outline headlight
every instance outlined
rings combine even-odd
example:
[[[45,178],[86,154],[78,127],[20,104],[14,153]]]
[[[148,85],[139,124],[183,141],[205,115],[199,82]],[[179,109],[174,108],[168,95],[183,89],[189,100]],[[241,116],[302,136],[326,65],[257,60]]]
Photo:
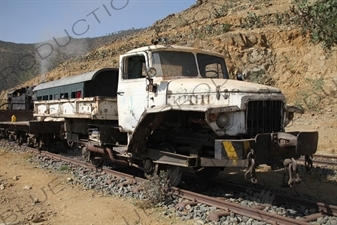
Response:
[[[228,118],[227,114],[223,113],[219,115],[217,120],[216,123],[218,126],[218,127],[222,128],[226,128],[224,127],[228,126],[229,122],[229,118]]]

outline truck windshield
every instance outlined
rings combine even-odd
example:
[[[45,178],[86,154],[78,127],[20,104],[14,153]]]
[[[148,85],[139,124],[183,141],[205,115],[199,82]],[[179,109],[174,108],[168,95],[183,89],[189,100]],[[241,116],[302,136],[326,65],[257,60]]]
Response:
[[[223,58],[205,54],[199,54],[198,52],[197,56],[198,66],[200,71],[200,75],[205,78],[222,78],[229,79],[228,74],[226,69],[225,62]]]
[[[157,73],[157,76],[172,77],[188,76],[189,77],[197,77],[198,73],[195,59],[193,54],[188,52],[174,52],[164,51],[162,52],[154,52],[153,55],[153,61],[152,66],[156,69]]]
[[[197,58],[198,66],[197,68],[196,62],[195,55],[189,52],[164,51],[162,52],[153,52],[152,57],[153,55],[152,66],[157,70],[157,76],[162,76],[166,78],[181,77],[196,77],[200,76],[206,78],[228,78],[225,63],[223,58],[205,54],[197,54]],[[198,73],[198,67],[200,71]]]

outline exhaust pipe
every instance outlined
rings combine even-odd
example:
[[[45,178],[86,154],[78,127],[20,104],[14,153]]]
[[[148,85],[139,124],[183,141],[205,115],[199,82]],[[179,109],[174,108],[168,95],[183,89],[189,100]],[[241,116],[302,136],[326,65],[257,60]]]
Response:
[[[93,152],[100,153],[98,154],[108,155],[110,160],[114,163],[121,164],[121,165],[125,165],[129,166],[129,163],[127,161],[123,160],[117,159],[113,156],[112,149],[108,147],[102,146],[97,146],[91,143],[87,143],[86,146],[87,150]]]

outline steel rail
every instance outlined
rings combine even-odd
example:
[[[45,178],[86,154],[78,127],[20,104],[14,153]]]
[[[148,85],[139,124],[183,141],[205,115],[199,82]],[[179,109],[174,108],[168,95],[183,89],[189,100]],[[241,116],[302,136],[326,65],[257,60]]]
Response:
[[[282,202],[282,203],[286,202],[287,204],[299,206],[305,205],[308,208],[314,208],[319,212],[323,213],[324,215],[337,216],[337,206],[322,202],[316,202],[311,200],[283,195],[279,193],[270,191],[270,195],[275,195],[276,199],[274,200],[277,202]],[[248,189],[248,188],[253,191],[255,192],[259,192],[262,190],[252,187],[247,187],[243,185],[230,183],[228,182],[221,181],[215,180],[214,179],[210,182],[213,182],[215,186],[216,185],[223,186],[227,188],[229,188],[233,190],[238,190],[242,192]]]
[[[279,224],[290,225],[294,224],[303,225],[307,225],[306,221],[295,219],[274,214],[252,207],[243,206],[239,204],[233,203],[216,198],[185,190],[177,188],[173,188],[174,193],[184,198],[192,201],[196,201],[207,205],[214,206],[225,211],[231,211],[237,214],[249,217],[258,220],[275,224],[275,223]]]
[[[183,198],[188,199],[192,201],[196,201],[210,206],[214,206],[225,211],[231,211],[238,214],[262,221],[266,222],[289,225],[292,224],[296,224],[300,225],[307,224],[307,222],[312,221],[322,216],[327,215],[332,215],[337,216],[337,206],[334,206],[323,203],[316,203],[319,210],[319,213],[314,214],[297,219],[295,219],[270,213],[258,208],[243,206],[238,204],[225,201],[221,199],[212,197],[173,187],[172,186],[173,193]],[[38,154],[44,156],[54,159],[60,160],[84,167],[89,169],[96,170],[96,167],[90,164],[74,159],[48,152],[43,151]],[[104,168],[100,171],[119,177],[123,177],[130,181],[136,180],[134,181],[141,182],[145,180],[145,179],[120,172]],[[312,206],[314,202],[307,200],[302,200],[302,202]],[[287,197],[295,203],[299,199]],[[35,151],[35,149],[31,149]]]
[[[34,148],[24,146],[26,147],[24,148],[39,155],[39,156],[43,156],[48,157],[52,159],[63,161],[69,163],[76,165],[93,170],[95,170],[98,172],[103,172],[107,174],[113,175],[118,177],[122,177],[130,181],[135,181],[140,182],[146,180],[143,178],[137,177],[132,175],[113,170],[112,170],[105,168],[98,169],[93,165],[89,163],[80,161],[76,159],[71,158],[61,155],[53,153],[46,151],[40,151]]]
[[[274,214],[264,211],[258,207],[250,207],[244,206],[234,203],[229,202],[222,199],[216,198],[182,189],[172,187],[173,193],[183,198],[188,199],[192,201],[196,201],[210,206],[214,206],[225,211],[231,211],[238,214],[262,221],[266,222],[289,225],[292,224],[297,224],[301,225],[314,220],[325,215],[337,216],[337,206],[331,205],[324,203],[319,202],[317,203],[307,200],[301,199],[301,203],[310,206],[314,206],[318,208],[318,213],[317,213],[300,218],[294,219],[287,217]],[[89,169],[96,170],[97,168],[91,164],[74,159],[48,152],[43,151],[38,154],[42,155],[67,162],[84,167]],[[119,177],[123,177],[130,181],[134,181],[141,182],[145,180],[145,179],[121,172],[104,168],[100,171],[106,172],[105,173]],[[298,204],[299,198],[286,197],[290,204],[291,203]],[[276,196],[279,198],[282,198],[281,194]],[[35,151],[37,150],[31,149]]]
[[[333,155],[327,155],[319,154],[315,154],[314,153],[313,158],[319,158],[330,159],[337,160],[337,156]]]
[[[334,157],[327,156],[323,156],[323,154],[321,158],[320,156],[316,158],[315,159],[315,154],[314,157],[312,161],[314,162],[312,163],[317,165],[332,166],[337,166],[337,157],[333,156]],[[297,161],[303,163],[303,164],[305,163],[305,159],[304,158],[301,158],[297,159]],[[332,159],[332,161],[330,160],[320,160],[323,159]],[[320,158],[322,159],[317,159]]]

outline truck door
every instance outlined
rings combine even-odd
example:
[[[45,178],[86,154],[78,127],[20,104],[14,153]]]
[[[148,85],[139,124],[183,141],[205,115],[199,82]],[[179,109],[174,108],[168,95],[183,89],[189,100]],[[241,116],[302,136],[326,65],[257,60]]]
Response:
[[[146,70],[148,63],[146,55],[138,53],[124,56],[120,59],[120,79],[117,93],[118,109],[119,127],[126,132],[133,132],[138,123],[140,117],[147,107],[147,103],[148,93],[146,90],[147,81],[146,78]]]

